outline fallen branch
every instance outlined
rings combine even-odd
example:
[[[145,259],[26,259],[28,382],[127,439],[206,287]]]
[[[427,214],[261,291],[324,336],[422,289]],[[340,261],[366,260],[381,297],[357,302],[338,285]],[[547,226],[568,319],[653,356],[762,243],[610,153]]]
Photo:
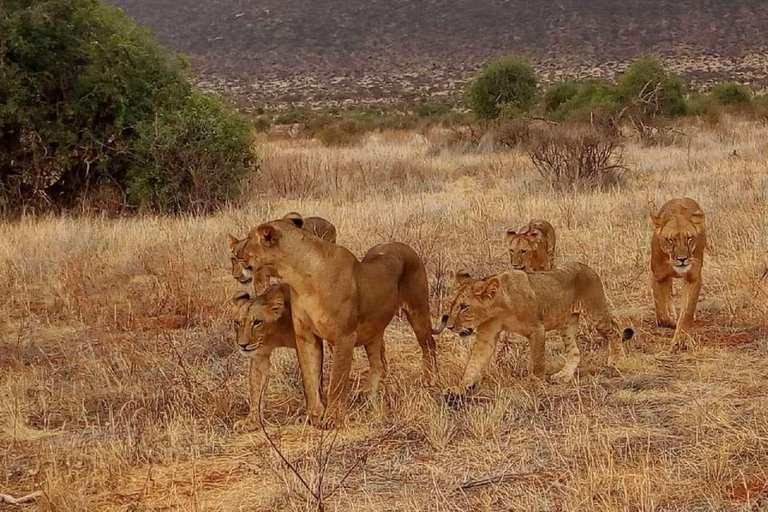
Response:
[[[464,491],[478,488],[490,485],[516,481],[534,481],[542,483],[545,478],[549,480],[557,480],[559,475],[548,473],[537,473],[530,472],[526,473],[506,473],[488,478],[470,481],[465,482],[454,489],[454,492],[459,491]]]
[[[15,499],[12,495],[0,493],[0,503],[5,503],[13,505],[21,504],[31,502],[45,495],[42,491],[37,491],[24,496]]]

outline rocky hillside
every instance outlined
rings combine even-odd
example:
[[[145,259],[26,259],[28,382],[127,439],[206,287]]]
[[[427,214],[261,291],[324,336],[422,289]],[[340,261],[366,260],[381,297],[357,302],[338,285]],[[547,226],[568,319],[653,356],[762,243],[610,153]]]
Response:
[[[546,80],[554,80],[561,76],[612,75],[629,59],[645,53],[656,53],[694,82],[730,75],[752,83],[766,80],[768,59],[768,2],[760,0],[247,0],[111,0],[154,30],[166,45],[189,56],[204,85],[231,90],[256,101],[268,99],[300,100],[354,97],[373,99],[390,96],[451,94],[484,61],[503,52],[522,52],[534,58]]]

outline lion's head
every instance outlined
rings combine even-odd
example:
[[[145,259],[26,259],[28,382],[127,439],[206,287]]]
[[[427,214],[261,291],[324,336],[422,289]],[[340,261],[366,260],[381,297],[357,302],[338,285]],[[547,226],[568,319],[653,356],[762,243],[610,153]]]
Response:
[[[455,276],[457,287],[450,309],[450,313],[442,317],[442,324],[439,331],[446,327],[450,330],[457,332],[463,337],[473,334],[478,326],[491,318],[498,316],[494,306],[502,283],[497,275],[483,279],[473,278],[467,271],[458,271]]]
[[[282,284],[269,287],[266,292],[253,298],[246,292],[240,292],[231,299],[236,308],[234,326],[236,337],[236,343],[242,355],[249,357],[258,349],[266,343],[284,336],[292,336],[292,322],[290,310],[290,297],[287,285]]]
[[[507,237],[511,267],[516,270],[527,271],[542,270],[547,258],[547,253],[540,239],[537,235],[519,233],[514,230],[507,230]]]
[[[704,211],[698,210],[688,215],[675,215],[665,218],[658,216],[652,216],[656,229],[655,233],[659,241],[659,246],[663,253],[667,255],[675,271],[680,274],[686,273],[696,260],[696,249],[705,241],[703,236],[705,216]]]

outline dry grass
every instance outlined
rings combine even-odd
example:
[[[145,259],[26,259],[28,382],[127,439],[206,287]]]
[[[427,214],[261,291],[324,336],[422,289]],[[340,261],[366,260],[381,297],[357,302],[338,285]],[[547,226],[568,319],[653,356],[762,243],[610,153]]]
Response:
[[[326,510],[750,510],[768,506],[768,279],[760,280],[768,259],[768,128],[729,119],[712,129],[683,126],[690,135],[662,148],[630,143],[624,156],[631,171],[623,189],[561,194],[549,193],[523,155],[514,152],[479,155],[453,149],[445,134],[381,134],[353,147],[330,149],[305,141],[264,143],[265,175],[254,179],[241,205],[207,218],[41,219],[0,226],[0,491],[18,495],[40,489],[46,493],[32,508],[44,510],[312,510],[312,501],[259,433],[239,436],[230,428],[247,410],[246,364],[233,350],[226,298],[237,288],[228,275],[226,232],[241,234],[257,222],[294,210],[328,218],[339,228],[339,241],[359,255],[376,243],[393,239],[411,244],[425,259],[430,275],[435,318],[449,293],[448,271],[460,266],[483,273],[507,268],[503,231],[532,217],[548,218],[558,230],[559,260],[578,259],[596,267],[621,318],[639,331],[619,374],[603,370],[604,351],[587,352],[578,385],[537,385],[525,379],[526,345],[517,337],[507,336],[488,371],[479,401],[457,412],[444,406],[438,392],[418,386],[418,346],[404,323],[396,319],[387,335],[391,371],[381,405],[355,401],[346,429],[322,440],[328,461],[322,474],[326,493],[363,457],[325,505]],[[670,197],[695,196],[707,213],[711,245],[705,265],[705,284],[696,324],[697,344],[691,352],[673,356],[665,350],[672,332],[653,327],[648,267],[649,213]],[[304,407],[295,355],[285,350],[275,358],[265,414],[272,437],[313,487],[318,482],[318,448],[323,434],[302,424]],[[446,334],[440,340],[441,377],[445,385],[458,380],[470,343]],[[560,339],[551,337],[548,371],[562,365]],[[359,375],[366,366],[359,354],[353,371]],[[589,346],[591,330],[582,328],[581,341]]]

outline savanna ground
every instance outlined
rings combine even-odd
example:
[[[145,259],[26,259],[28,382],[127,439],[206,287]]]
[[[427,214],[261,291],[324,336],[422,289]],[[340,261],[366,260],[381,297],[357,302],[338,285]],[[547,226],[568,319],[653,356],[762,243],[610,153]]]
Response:
[[[504,336],[476,401],[457,411],[444,405],[439,390],[418,385],[420,351],[406,323],[395,318],[386,337],[390,369],[383,400],[377,406],[354,398],[346,428],[326,434],[304,424],[304,403],[296,357],[288,349],[276,352],[264,415],[271,438],[328,510],[751,510],[768,508],[768,279],[762,277],[768,258],[768,127],[727,118],[713,127],[686,121],[661,147],[629,141],[624,157],[630,170],[623,188],[595,192],[555,193],[546,188],[522,152],[479,153],[465,150],[444,131],[375,134],[351,148],[326,148],[312,141],[259,141],[264,174],[254,179],[238,205],[208,217],[105,219],[93,216],[28,220],[0,226],[0,337],[0,491],[18,496],[37,489],[45,493],[30,510],[315,510],[318,504],[259,432],[239,435],[231,426],[247,412],[247,363],[234,350],[228,297],[238,289],[229,272],[226,233],[242,234],[255,224],[293,210],[330,219],[338,228],[339,242],[360,256],[372,245],[392,239],[413,245],[429,269],[435,322],[448,300],[451,270],[461,267],[485,274],[508,268],[503,231],[537,216],[551,220],[558,231],[558,258],[585,261],[598,271],[621,320],[638,331],[618,372],[604,368],[605,350],[596,346],[587,350],[575,385],[540,384],[527,380],[527,345],[520,336]],[[673,332],[654,326],[649,278],[650,213],[674,196],[696,197],[706,212],[710,244],[704,267],[705,282],[695,325],[695,348],[673,355],[666,349]],[[472,342],[446,333],[439,340],[442,386],[457,383]],[[548,373],[562,365],[560,339],[549,335]],[[358,378],[367,365],[359,350],[352,373]],[[582,326],[581,346],[592,346],[593,331]]]

